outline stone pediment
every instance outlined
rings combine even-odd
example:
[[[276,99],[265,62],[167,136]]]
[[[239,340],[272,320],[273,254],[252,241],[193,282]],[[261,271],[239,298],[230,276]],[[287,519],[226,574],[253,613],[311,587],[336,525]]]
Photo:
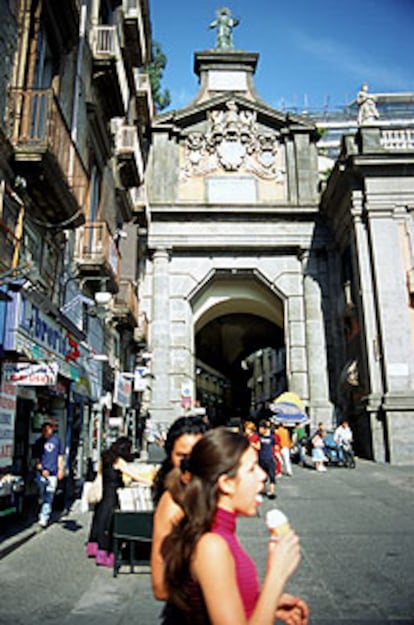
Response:
[[[280,111],[271,107],[261,100],[254,101],[250,99],[234,93],[227,93],[218,95],[202,102],[194,101],[185,107],[160,114],[153,119],[153,130],[160,130],[164,127],[171,129],[171,125],[178,133],[188,131],[191,126],[198,125],[209,117],[212,112],[226,109],[228,102],[234,102],[239,112],[252,112],[259,123],[273,129],[290,131],[297,130],[312,132],[316,129],[314,124],[302,116],[287,112]]]
[[[314,129],[313,125],[296,116],[291,116],[260,103],[236,94],[222,94],[201,103],[195,103],[178,111],[173,111],[157,118],[155,125],[158,131],[167,130],[173,134],[180,145],[180,179],[183,184],[191,178],[223,173],[254,176],[260,179],[284,184],[286,178],[285,153],[284,145],[286,137],[298,132],[311,134]]]

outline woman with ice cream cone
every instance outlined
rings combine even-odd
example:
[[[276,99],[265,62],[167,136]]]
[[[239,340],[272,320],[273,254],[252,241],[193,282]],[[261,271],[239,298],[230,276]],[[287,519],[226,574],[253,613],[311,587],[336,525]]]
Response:
[[[307,625],[309,608],[304,601],[283,592],[285,584],[296,569],[300,560],[299,538],[291,528],[277,541],[269,541],[267,568],[263,583],[260,589],[255,563],[241,546],[235,533],[237,516],[255,516],[266,475],[258,464],[257,454],[244,436],[225,428],[215,428],[204,435],[193,448],[186,467],[191,477],[185,489],[181,504],[185,515],[172,531],[165,544],[165,589],[170,601],[179,607],[184,617],[181,624],[202,625],[273,625],[276,617],[290,625]],[[169,486],[174,490],[174,481],[181,479],[172,472],[169,477]]]

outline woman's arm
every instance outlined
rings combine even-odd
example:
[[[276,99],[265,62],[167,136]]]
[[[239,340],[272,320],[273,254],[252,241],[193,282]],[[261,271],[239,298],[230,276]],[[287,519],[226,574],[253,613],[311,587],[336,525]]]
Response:
[[[191,573],[200,586],[203,594],[210,620],[212,625],[246,625],[246,621],[242,601],[237,584],[234,559],[225,540],[219,535],[210,532],[203,535],[197,543],[191,567]]]
[[[175,503],[170,494],[169,491],[165,491],[161,497],[154,514],[151,553],[151,573],[153,593],[156,599],[164,601],[168,599],[168,595],[164,581],[164,559],[161,552],[162,545],[164,540],[170,533],[174,525],[179,522],[183,515],[181,508]]]
[[[152,486],[152,481],[145,478],[140,474],[139,466],[133,463],[129,463],[124,460],[125,459],[118,457],[113,464],[113,469],[119,470],[133,480],[137,482],[148,486]]]

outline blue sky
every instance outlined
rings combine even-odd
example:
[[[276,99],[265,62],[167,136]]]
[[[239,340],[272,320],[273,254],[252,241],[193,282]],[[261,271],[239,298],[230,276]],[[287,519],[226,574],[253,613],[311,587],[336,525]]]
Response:
[[[208,26],[215,18],[216,9],[226,5],[241,22],[233,31],[234,44],[236,48],[260,54],[255,80],[256,89],[263,100],[275,108],[303,110],[306,104],[312,109],[322,110],[326,104],[331,111],[354,99],[362,83],[367,81],[371,92],[387,92],[414,91],[414,0],[297,0],[230,0],[222,3],[218,0],[149,0],[154,41],[159,41],[169,61],[161,84],[170,90],[172,98],[171,108],[178,109],[188,104],[197,92],[198,80],[193,71],[194,52],[215,47],[215,30],[209,30]]]

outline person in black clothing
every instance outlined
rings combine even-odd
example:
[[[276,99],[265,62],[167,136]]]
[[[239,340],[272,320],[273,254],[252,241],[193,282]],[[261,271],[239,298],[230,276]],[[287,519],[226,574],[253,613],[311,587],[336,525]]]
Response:
[[[271,430],[267,421],[261,420],[259,423],[259,430],[260,448],[258,454],[259,465],[267,474],[269,482],[268,499],[276,499],[275,489],[276,479],[275,474],[276,470],[276,466],[274,454],[274,448],[277,442],[274,434]]]
[[[114,555],[112,551],[112,519],[114,510],[119,509],[119,503],[117,489],[123,486],[122,471],[117,467],[120,459],[130,463],[133,459],[131,452],[131,441],[126,437],[120,437],[106,450],[102,453],[100,470],[102,474],[103,493],[101,501],[96,505],[92,521],[88,542],[86,548],[87,556],[96,558],[96,564],[111,567],[114,565]]]

